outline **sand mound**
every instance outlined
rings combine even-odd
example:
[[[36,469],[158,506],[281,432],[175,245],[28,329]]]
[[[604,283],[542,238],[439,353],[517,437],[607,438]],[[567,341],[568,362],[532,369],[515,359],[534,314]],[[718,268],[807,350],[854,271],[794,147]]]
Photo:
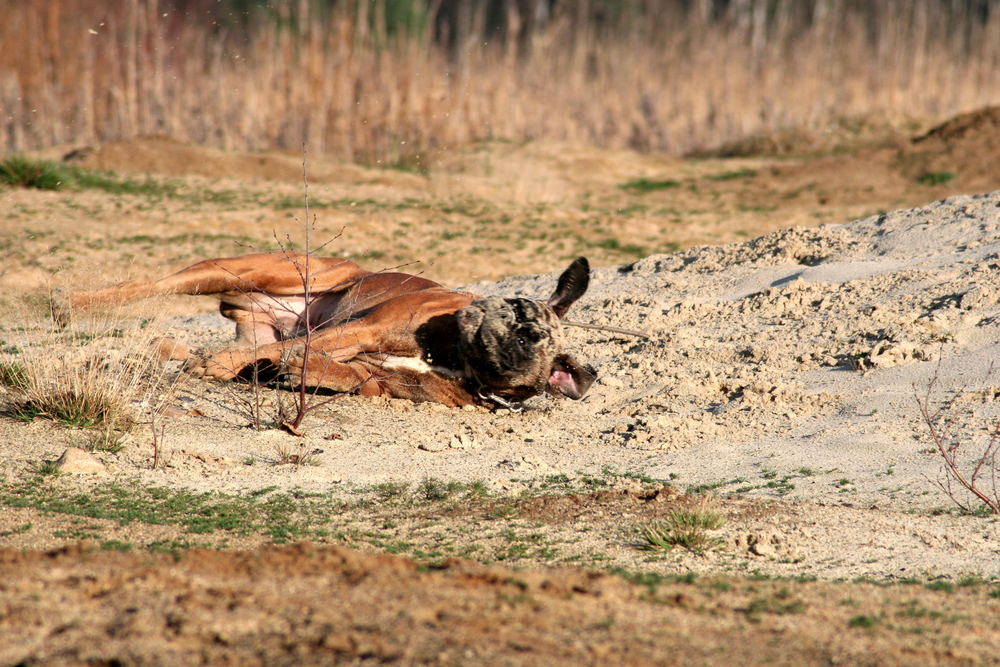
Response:
[[[916,454],[921,434],[910,384],[925,385],[937,371],[947,387],[987,380],[989,361],[1000,342],[997,255],[1000,245],[1000,192],[987,196],[954,198],[928,207],[877,216],[846,225],[778,231],[750,242],[650,257],[626,266],[597,272],[590,295],[574,316],[582,320],[643,329],[651,335],[649,341],[589,338],[586,356],[597,357],[605,390],[590,398],[590,410],[608,419],[592,436],[612,445],[641,449],[697,449],[684,455],[731,472],[749,469],[740,460],[749,448],[792,465],[794,460],[838,466],[848,459],[899,463],[915,472],[930,461]],[[482,290],[535,294],[545,291],[539,278],[528,283],[510,280]],[[976,407],[990,416],[998,412],[989,400]]]

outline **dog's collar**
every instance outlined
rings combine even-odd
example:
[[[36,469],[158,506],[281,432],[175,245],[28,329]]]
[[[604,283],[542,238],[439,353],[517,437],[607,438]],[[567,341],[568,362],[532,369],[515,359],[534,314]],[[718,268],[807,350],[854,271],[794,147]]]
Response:
[[[512,402],[494,394],[485,394],[480,391],[477,391],[477,396],[481,399],[491,402],[498,406],[508,409],[512,412],[521,412],[524,408],[523,404],[519,402]]]

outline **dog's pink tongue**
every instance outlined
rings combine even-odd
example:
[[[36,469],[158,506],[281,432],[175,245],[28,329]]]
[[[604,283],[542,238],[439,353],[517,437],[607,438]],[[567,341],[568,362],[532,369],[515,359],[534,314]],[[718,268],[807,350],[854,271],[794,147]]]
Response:
[[[579,398],[579,393],[574,379],[570,372],[557,368],[552,370],[549,380],[549,384],[563,394],[572,398]]]

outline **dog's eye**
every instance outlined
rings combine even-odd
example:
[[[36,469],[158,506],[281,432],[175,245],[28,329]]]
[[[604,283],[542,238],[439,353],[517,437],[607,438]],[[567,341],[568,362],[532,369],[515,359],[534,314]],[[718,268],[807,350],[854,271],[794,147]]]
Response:
[[[526,345],[526,340],[523,336],[519,336],[516,340],[517,344],[522,347]]]

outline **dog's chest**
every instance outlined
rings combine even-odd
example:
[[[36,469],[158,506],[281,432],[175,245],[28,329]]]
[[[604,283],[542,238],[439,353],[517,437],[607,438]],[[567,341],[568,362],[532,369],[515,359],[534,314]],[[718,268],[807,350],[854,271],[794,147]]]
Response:
[[[420,360],[430,366],[449,369],[459,374],[464,374],[466,364],[459,351],[458,341],[460,333],[453,314],[449,314],[431,318],[415,330],[414,339],[419,350]]]
[[[460,370],[436,364],[421,358],[395,355],[377,355],[376,365],[380,368],[387,371],[408,371],[419,374],[432,374],[448,378],[464,378],[464,373]]]
[[[458,352],[457,339],[458,332],[452,316],[432,318],[415,330],[414,335],[417,355],[378,354],[380,367],[387,370],[407,371],[418,374],[431,374],[450,379],[460,379],[465,377],[465,365]]]

